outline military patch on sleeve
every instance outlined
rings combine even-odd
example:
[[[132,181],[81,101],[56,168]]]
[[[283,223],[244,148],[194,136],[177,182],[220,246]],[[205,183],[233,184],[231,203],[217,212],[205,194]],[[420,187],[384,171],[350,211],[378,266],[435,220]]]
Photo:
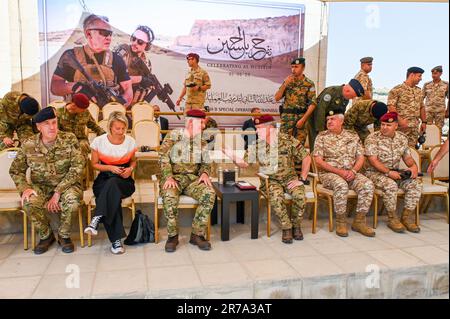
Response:
[[[332,96],[330,94],[326,94],[324,97],[324,101],[326,102],[330,102],[332,100]]]

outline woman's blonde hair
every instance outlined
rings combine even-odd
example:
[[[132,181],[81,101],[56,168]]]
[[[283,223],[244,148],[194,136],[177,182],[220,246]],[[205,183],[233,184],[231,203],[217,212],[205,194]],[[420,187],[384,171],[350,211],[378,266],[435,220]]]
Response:
[[[126,131],[128,131],[129,125],[128,120],[125,114],[119,111],[114,111],[116,112],[111,113],[109,119],[108,118],[107,132],[110,136],[112,134],[111,131],[112,124],[115,122],[120,122],[124,124],[126,128]]]

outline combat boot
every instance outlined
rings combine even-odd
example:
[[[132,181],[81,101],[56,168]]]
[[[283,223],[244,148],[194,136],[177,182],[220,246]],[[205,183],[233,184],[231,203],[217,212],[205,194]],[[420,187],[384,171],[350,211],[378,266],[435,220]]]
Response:
[[[366,218],[365,214],[357,213],[354,220],[352,227],[352,231],[358,232],[367,237],[375,237],[376,235],[375,231],[371,228],[367,226],[366,222]]]
[[[58,240],[58,244],[62,247],[62,252],[66,253],[67,254],[73,253],[75,250],[74,244],[73,243],[70,238],[61,238]]]
[[[47,252],[51,246],[56,240],[56,239],[53,233],[51,233],[50,237],[44,240],[41,239],[39,243],[34,250],[34,253],[37,255],[41,255]]]
[[[282,242],[286,244],[291,244],[293,243],[293,239],[292,228],[291,229],[283,230],[282,233]]]
[[[198,246],[200,250],[208,251],[211,250],[211,245],[203,236],[199,236],[194,234],[191,234],[190,243],[193,245]]]
[[[387,226],[393,231],[397,233],[404,233],[406,230],[402,223],[399,220],[397,216],[396,212],[388,212],[388,222]]]
[[[165,246],[165,250],[167,253],[171,253],[175,252],[179,243],[179,236],[177,235],[173,237],[169,237],[167,241]]]
[[[294,226],[293,229],[293,238],[297,241],[302,241],[304,240],[304,236],[302,232],[301,226]]]
[[[346,214],[342,214],[344,215],[337,215],[336,218],[336,234],[341,237],[347,237],[349,236],[347,228],[347,225]]]
[[[411,214],[414,215],[414,211],[404,209],[401,219],[401,222],[409,232],[416,233],[420,233],[421,230],[419,226],[414,223],[412,223],[409,221]]]

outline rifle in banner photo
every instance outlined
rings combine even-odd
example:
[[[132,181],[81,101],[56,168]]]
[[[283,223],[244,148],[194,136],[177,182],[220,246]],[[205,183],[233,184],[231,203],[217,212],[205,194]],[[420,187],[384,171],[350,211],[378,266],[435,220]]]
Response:
[[[169,109],[173,111],[173,112],[177,112],[175,107],[175,103],[171,99],[170,95],[173,94],[173,90],[170,85],[171,84],[167,84],[162,85],[156,76],[150,72],[150,71],[143,61],[139,58],[135,58],[132,63],[134,68],[138,70],[142,76],[146,78],[150,84],[149,87],[153,88],[144,98],[145,102],[151,103],[155,96],[162,102],[168,105]],[[149,88],[141,88],[144,90]],[[180,118],[177,114],[177,118],[180,119]]]
[[[78,83],[73,87],[74,92],[80,87],[87,86],[89,93],[83,90],[81,91],[90,97],[90,98],[95,97],[97,101],[97,104],[101,107],[111,102],[116,102],[124,105],[128,102],[121,96],[112,88],[107,86],[106,83],[95,81],[92,77],[81,64],[76,58],[73,51],[68,51],[67,55],[70,60],[71,61],[67,61],[71,67],[79,71],[86,78],[87,82],[85,83]]]

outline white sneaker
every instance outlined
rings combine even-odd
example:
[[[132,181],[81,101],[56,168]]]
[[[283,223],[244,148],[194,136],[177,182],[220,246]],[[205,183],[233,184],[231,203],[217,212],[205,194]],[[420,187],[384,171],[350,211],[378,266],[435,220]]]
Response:
[[[85,229],[84,233],[89,235],[96,236],[98,235],[98,225],[103,217],[104,216],[95,216],[92,220],[89,226]]]
[[[114,255],[118,255],[126,253],[125,252],[125,250],[122,244],[121,240],[117,240],[112,244],[111,251]]]

